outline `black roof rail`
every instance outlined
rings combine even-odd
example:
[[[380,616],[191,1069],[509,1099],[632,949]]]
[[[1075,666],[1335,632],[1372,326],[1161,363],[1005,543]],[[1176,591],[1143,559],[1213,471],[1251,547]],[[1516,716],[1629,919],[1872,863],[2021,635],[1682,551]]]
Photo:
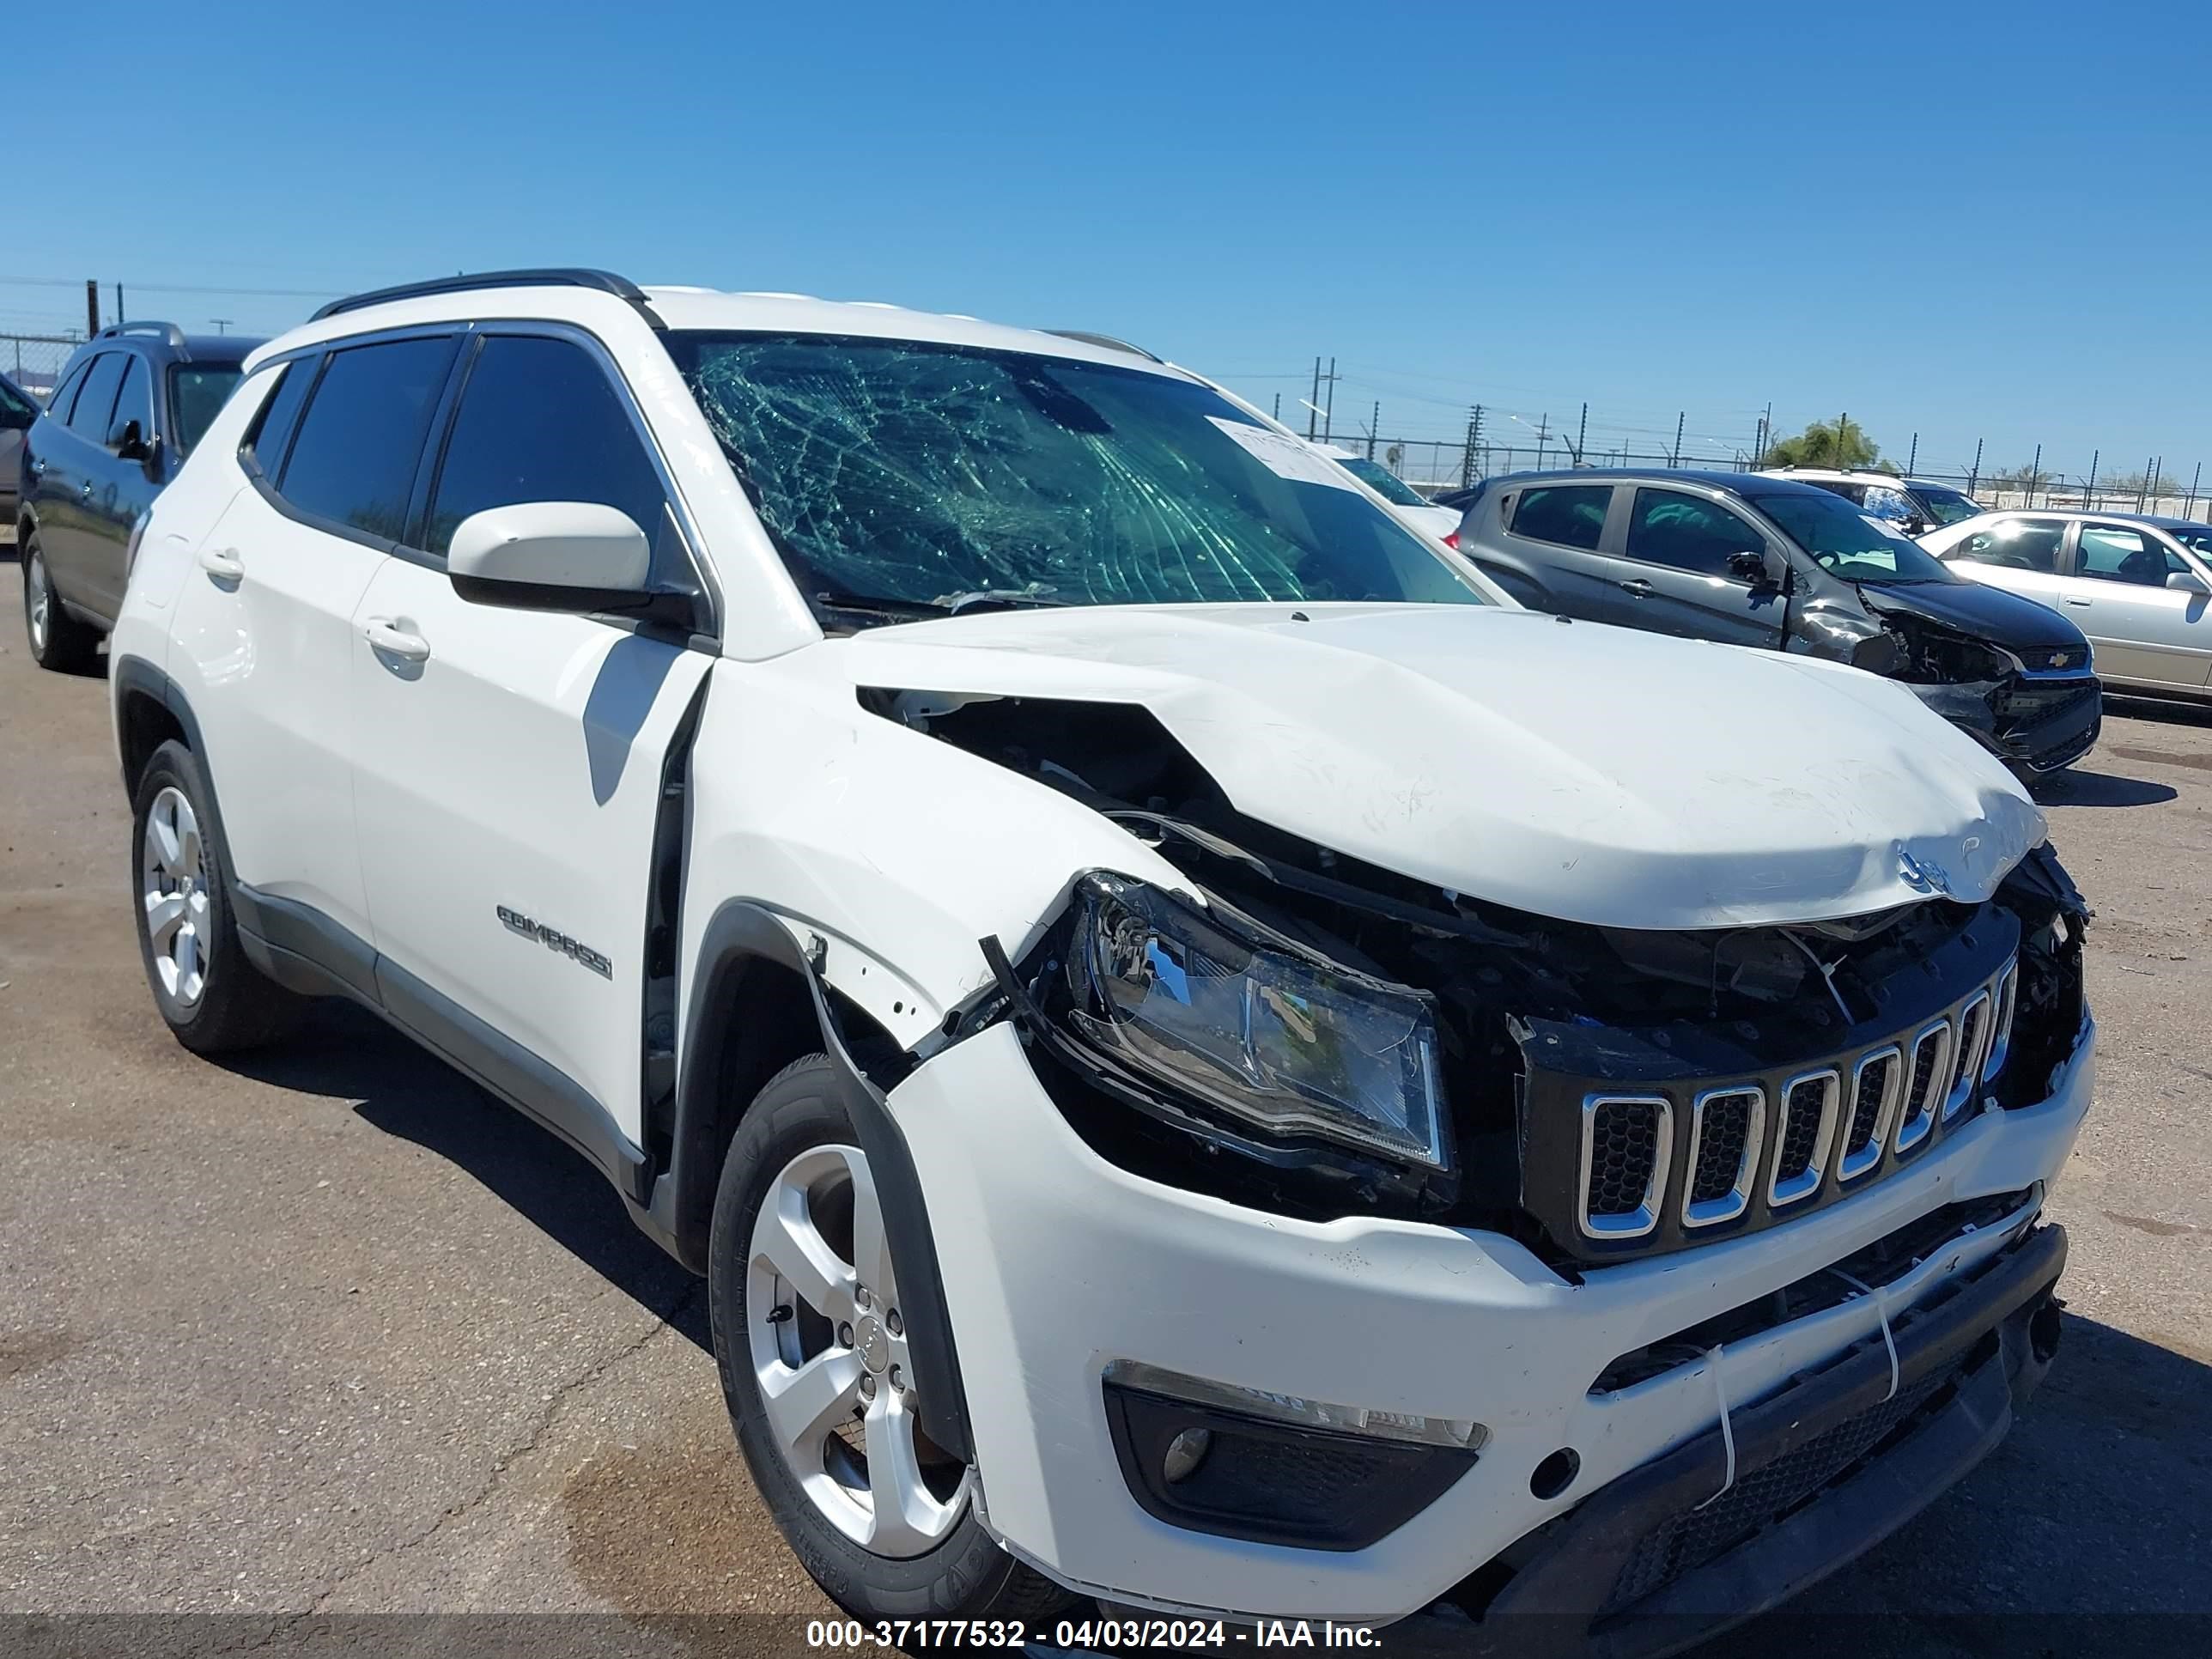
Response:
[[[587,268],[532,268],[458,275],[368,291],[328,302],[313,313],[311,322],[379,304],[411,298],[489,289],[524,287],[565,287],[587,289],[608,293],[633,305],[656,330],[665,326],[650,307],[643,291],[627,279],[609,271]]]
[[[1043,331],[1052,335],[1136,356],[1156,363],[1161,363],[1164,361],[1146,349],[1115,337],[1101,333],[1073,330],[1054,329]]]
[[[149,319],[119,322],[103,328],[95,337],[103,339],[117,337],[131,334],[160,334],[171,347],[182,349],[185,343],[182,331],[174,323]]]

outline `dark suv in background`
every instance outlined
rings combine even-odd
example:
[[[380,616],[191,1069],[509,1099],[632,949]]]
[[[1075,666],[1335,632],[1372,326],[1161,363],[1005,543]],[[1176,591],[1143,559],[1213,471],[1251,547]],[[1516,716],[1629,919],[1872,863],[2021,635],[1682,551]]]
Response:
[[[1569,616],[1695,638],[1799,653],[1848,663],[1905,683],[1931,708],[1975,736],[2021,775],[2051,772],[2076,761],[2093,746],[2100,727],[2101,693],[2086,637],[2070,620],[2033,600],[1961,579],[1893,526],[1826,489],[1773,476],[1712,472],[1580,470],[1493,478],[1467,510],[1455,546],[1522,604]]]
[[[179,466],[237,383],[244,358],[262,341],[241,337],[187,337],[173,324],[147,321],[115,325],[96,335],[71,357],[48,405],[25,435],[15,514],[27,631],[33,656],[43,666],[70,671],[88,665],[123,602],[131,527]]]

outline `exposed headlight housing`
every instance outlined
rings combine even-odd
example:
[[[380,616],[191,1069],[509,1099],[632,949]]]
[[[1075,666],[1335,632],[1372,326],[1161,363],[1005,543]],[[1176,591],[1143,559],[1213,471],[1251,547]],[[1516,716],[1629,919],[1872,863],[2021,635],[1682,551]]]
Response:
[[[1449,1146],[1432,998],[1334,962],[1224,906],[1207,912],[1176,895],[1112,874],[1094,872],[1077,881],[1066,968],[1072,1002],[1066,1018],[1074,1035],[1131,1071],[1158,1079],[1189,1099],[1277,1141],[1313,1138],[1438,1171],[1449,1168]]]

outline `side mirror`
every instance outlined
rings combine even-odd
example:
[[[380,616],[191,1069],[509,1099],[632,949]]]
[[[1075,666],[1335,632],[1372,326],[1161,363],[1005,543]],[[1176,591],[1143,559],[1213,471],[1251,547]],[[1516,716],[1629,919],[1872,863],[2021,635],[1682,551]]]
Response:
[[[1730,574],[1757,587],[1778,586],[1764,552],[1757,550],[1741,550],[1727,556],[1726,566]]]
[[[2204,579],[2193,572],[2172,572],[2166,576],[2165,585],[2170,590],[2197,596],[2212,595],[2212,585],[2208,585]]]
[[[153,447],[143,432],[140,422],[134,417],[126,417],[112,427],[107,435],[106,447],[120,459],[144,462],[153,458]]]
[[[453,532],[447,556],[447,574],[459,597],[470,602],[507,607],[574,612],[638,609],[648,604],[651,549],[645,532],[626,514],[602,504],[551,501],[489,508],[465,519]]]

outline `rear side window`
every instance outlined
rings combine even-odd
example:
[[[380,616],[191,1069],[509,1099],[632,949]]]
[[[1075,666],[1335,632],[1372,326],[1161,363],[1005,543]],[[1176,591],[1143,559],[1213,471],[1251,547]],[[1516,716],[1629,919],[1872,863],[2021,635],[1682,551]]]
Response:
[[[2063,532],[2063,523],[2047,520],[2002,520],[1966,538],[1949,556],[1954,558],[1986,565],[2049,574],[2056,574]]]
[[[106,439],[108,419],[124,375],[125,358],[122,353],[108,352],[98,356],[92,363],[68,420],[70,429],[97,444]]]
[[[55,389],[48,402],[48,410],[53,418],[66,424],[73,403],[90,362],[89,358],[76,367]]]
[[[1510,527],[1515,535],[1587,550],[1598,549],[1613,494],[1612,486],[1546,486],[1524,490],[1515,509]]]
[[[333,352],[300,422],[277,489],[285,501],[300,511],[384,540],[404,540],[410,491],[426,430],[443,386],[453,351],[451,337],[394,340]]]
[[[134,355],[128,356],[126,369],[103,439],[125,420],[137,421],[142,439],[150,441],[155,433],[151,379],[144,360]]]
[[[1729,555],[1741,552],[1764,552],[1765,538],[1740,516],[1715,502],[1674,490],[1640,488],[1636,493],[1626,548],[1629,557],[1701,574],[1728,575]]]
[[[568,340],[495,334],[485,339],[466,380],[435,486],[426,542],[427,550],[443,556],[462,520],[487,508],[533,501],[572,501],[605,505],[623,511],[657,544],[662,541],[665,495],[660,481],[605,372],[587,351]]]
[[[277,385],[263,405],[241,454],[252,459],[264,477],[272,482],[281,475],[286,454],[301,410],[313,385],[319,358],[309,358],[293,362],[280,369]]]

